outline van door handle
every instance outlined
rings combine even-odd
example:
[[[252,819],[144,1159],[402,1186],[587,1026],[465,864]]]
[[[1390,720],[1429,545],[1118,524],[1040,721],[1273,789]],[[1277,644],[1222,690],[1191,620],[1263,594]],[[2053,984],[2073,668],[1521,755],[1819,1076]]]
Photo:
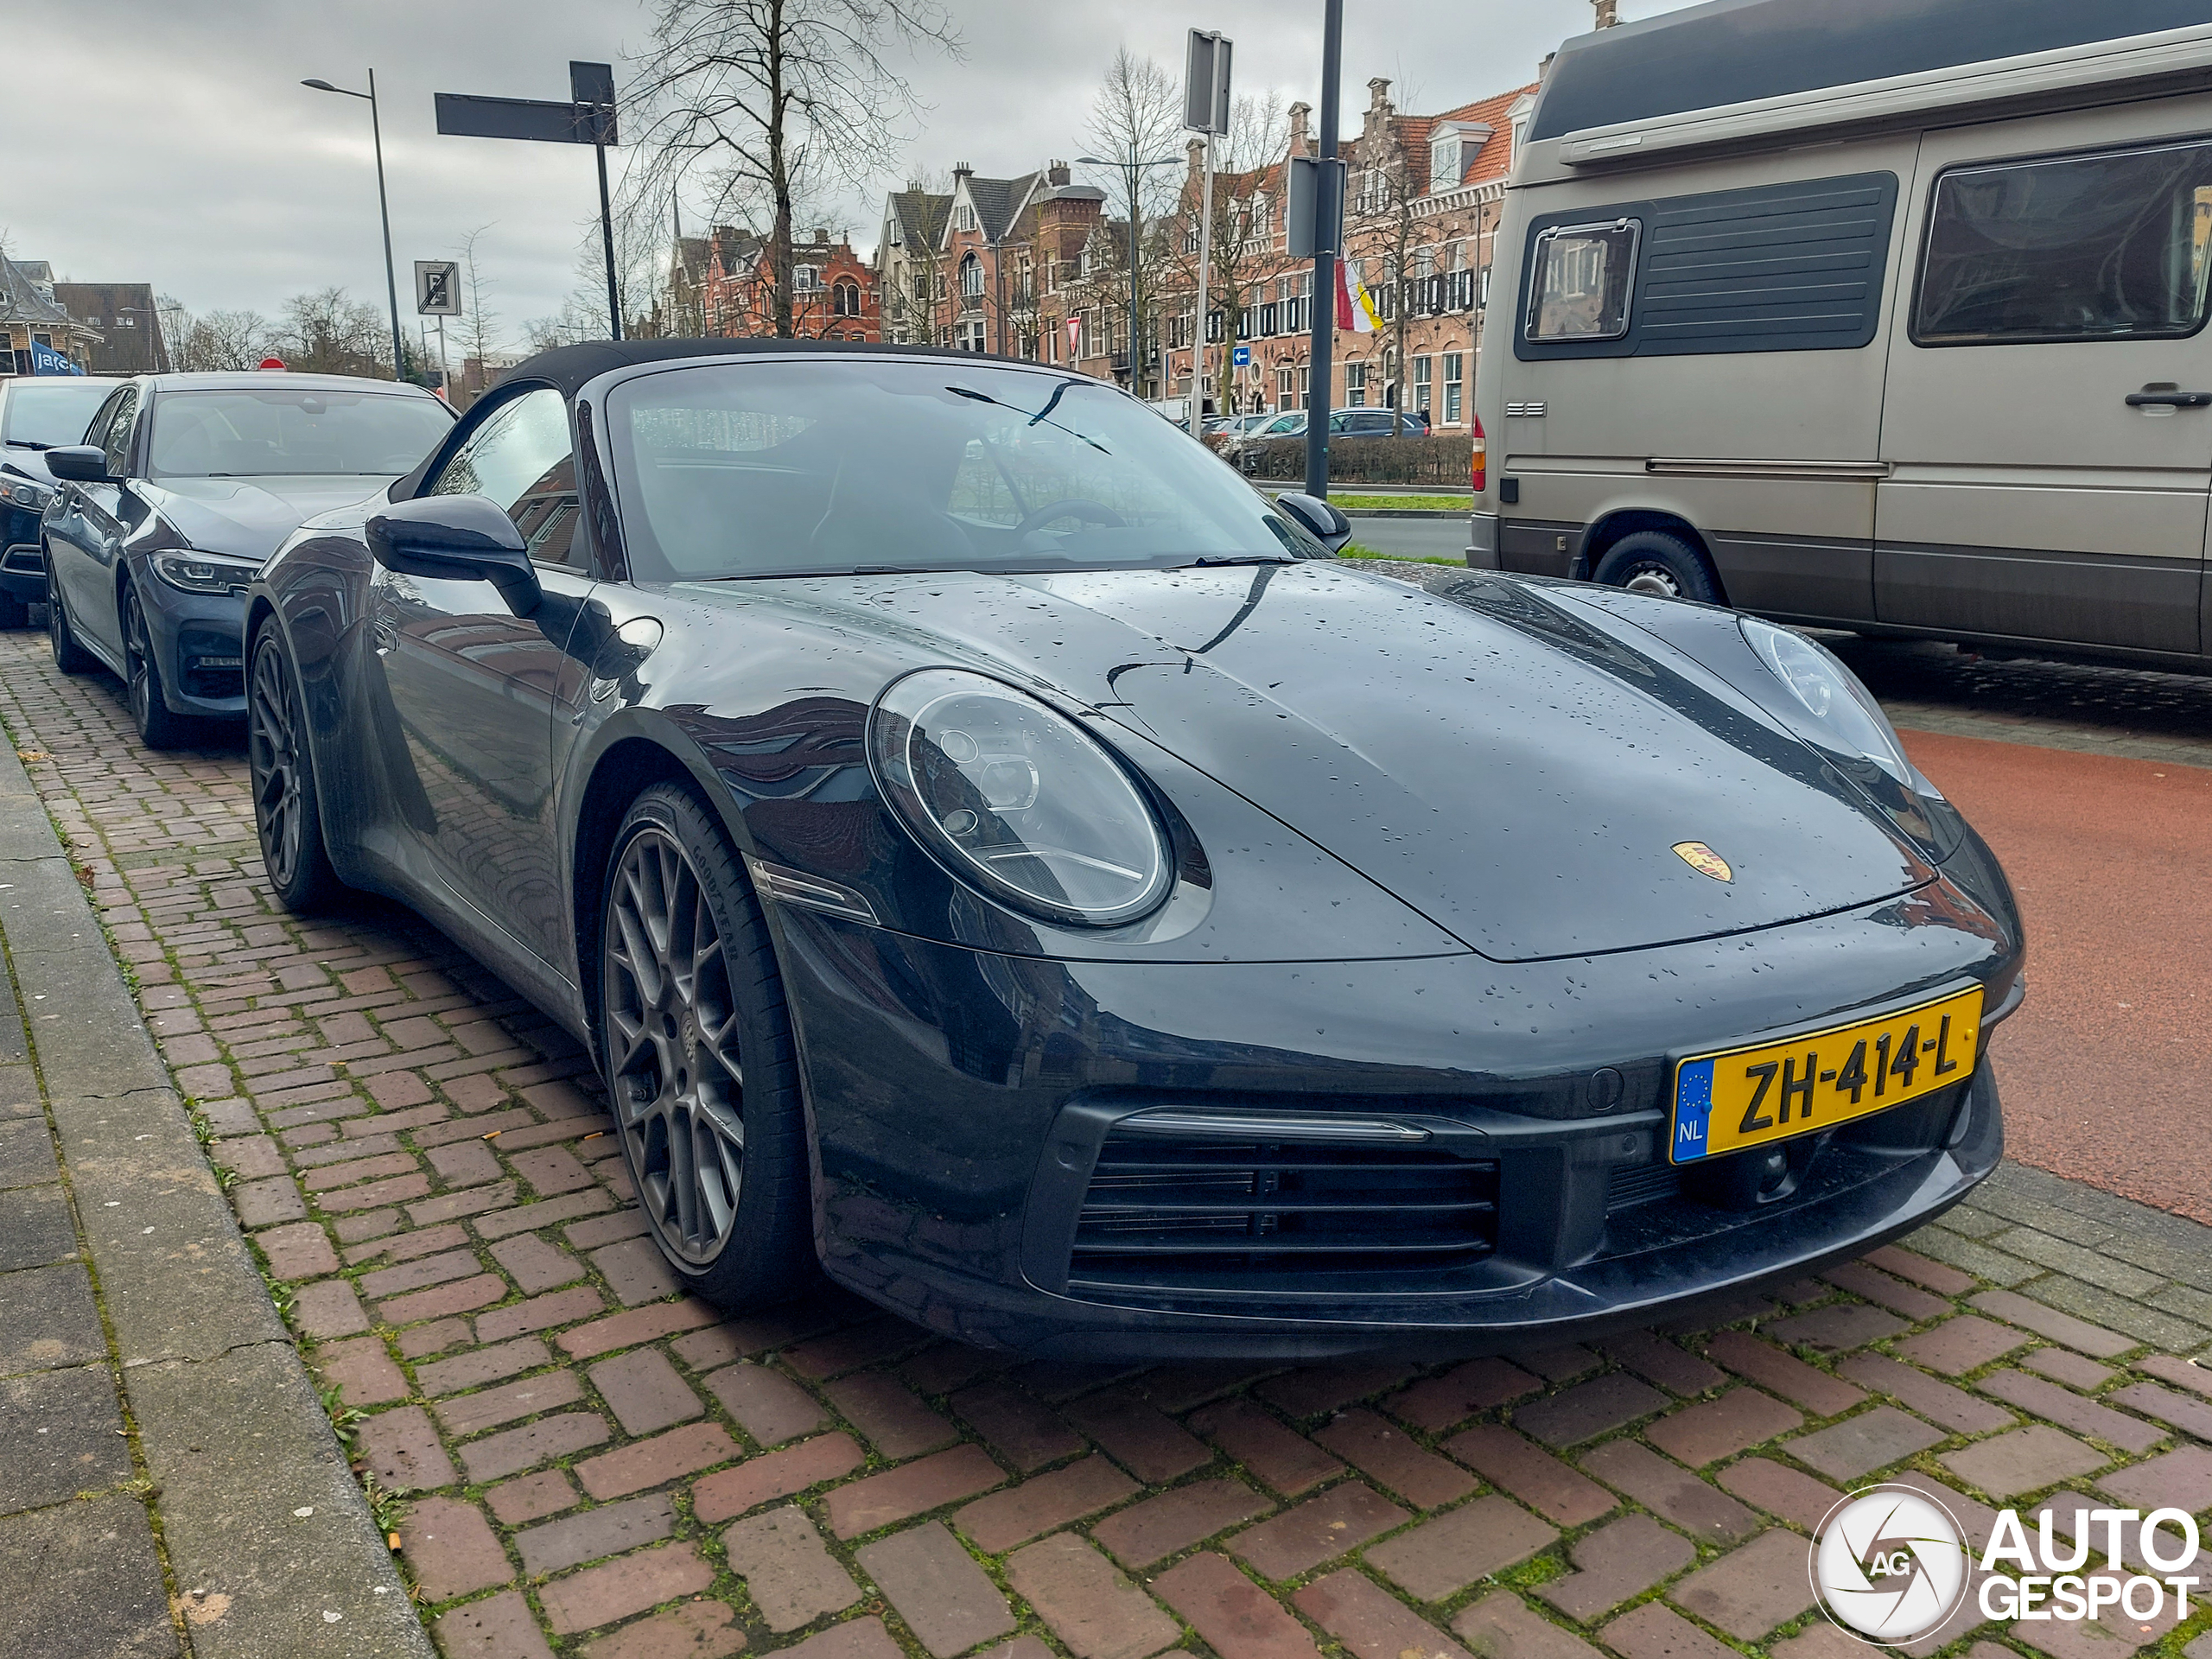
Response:
[[[2191,409],[2212,407],[2212,392],[2164,390],[2147,390],[2126,395],[2125,401],[2129,407],[2161,406]]]

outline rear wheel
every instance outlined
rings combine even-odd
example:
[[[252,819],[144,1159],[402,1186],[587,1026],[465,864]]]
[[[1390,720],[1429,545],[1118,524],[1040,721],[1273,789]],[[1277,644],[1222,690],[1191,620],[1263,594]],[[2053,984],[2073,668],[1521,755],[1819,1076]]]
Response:
[[[1606,551],[1592,575],[1597,582],[1640,593],[1718,604],[1722,602],[1719,585],[1702,555],[1681,537],[1665,531],[1643,531],[1624,537]]]
[[[133,721],[149,748],[168,750],[186,747],[194,740],[196,722],[171,710],[168,706],[156,648],[135,584],[124,588],[123,607],[127,698]]]
[[[49,578],[48,601],[48,631],[52,654],[57,670],[64,674],[79,675],[91,672],[100,664],[74,639],[58,586]]]
[[[601,894],[601,1035],[607,1083],[626,1162],[658,1245],[687,1288],[734,1313],[788,1300],[814,1281],[804,1135],[792,1041],[775,962],[758,903],[727,836],[692,795],[676,785],[656,785],[633,802],[614,838]]]
[[[273,625],[264,630],[254,649],[248,681],[247,749],[256,828],[266,872],[279,902],[294,913],[310,913],[327,902],[341,887],[329,860],[322,833],[304,708],[295,671]]]

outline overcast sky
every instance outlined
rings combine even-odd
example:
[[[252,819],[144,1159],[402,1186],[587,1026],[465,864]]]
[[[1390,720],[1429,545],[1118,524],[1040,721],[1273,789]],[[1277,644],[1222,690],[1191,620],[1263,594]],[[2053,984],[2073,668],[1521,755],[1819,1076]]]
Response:
[[[442,137],[433,131],[433,92],[565,98],[569,59],[622,60],[646,37],[652,0],[74,0],[40,9],[37,30],[22,37],[0,109],[0,152],[12,162],[0,200],[0,231],[13,257],[48,259],[64,280],[148,282],[195,310],[247,307],[273,315],[289,294],[335,284],[382,303],[384,286],[367,104],[301,87],[306,76],[362,88],[368,66],[377,69],[401,304],[411,324],[410,261],[448,256],[462,235],[489,224],[478,251],[508,342],[527,320],[555,312],[573,286],[579,238],[597,209],[590,152],[582,147]],[[923,57],[908,72],[925,110],[908,152],[913,165],[941,172],[965,160],[987,175],[1012,175],[1079,150],[1078,133],[1103,67],[1121,43],[1179,70],[1186,28],[1217,28],[1235,39],[1236,87],[1318,102],[1320,0],[949,0],[965,46],[961,58]],[[1346,7],[1343,130],[1356,134],[1370,77],[1390,77],[1414,111],[1442,109],[1531,79],[1540,56],[1591,22],[1590,0],[1353,0]],[[845,211],[855,243],[873,244],[886,180]],[[1680,0],[1621,0],[1624,22],[1674,9]]]

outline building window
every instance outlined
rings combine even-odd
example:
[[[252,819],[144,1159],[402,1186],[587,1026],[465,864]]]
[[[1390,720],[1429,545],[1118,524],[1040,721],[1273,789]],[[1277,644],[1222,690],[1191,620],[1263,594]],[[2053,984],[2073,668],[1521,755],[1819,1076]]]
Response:
[[[849,280],[837,282],[833,289],[833,314],[841,317],[856,318],[861,315],[861,291],[857,283]]]
[[[793,289],[798,294],[815,294],[822,291],[823,286],[821,267],[810,264],[799,264],[793,267]]]
[[[986,350],[984,323],[979,318],[959,324],[957,333],[957,344],[960,349],[980,353]]]
[[[1367,365],[1364,361],[1347,363],[1345,366],[1345,403],[1349,407],[1363,407],[1366,406]]]
[[[1463,373],[1463,353],[1452,353],[1443,355],[1444,391],[1443,423],[1447,425],[1459,425],[1462,416]]]
[[[1413,380],[1412,407],[1416,412],[1427,413],[1431,408],[1432,358],[1427,355],[1418,355],[1412,359]]]
[[[1275,372],[1277,407],[1279,410],[1287,410],[1298,407],[1294,369],[1289,365],[1278,365]]]
[[[964,305],[971,305],[981,302],[983,292],[983,274],[980,260],[971,252],[963,257],[958,269],[960,294]]]
[[[976,228],[976,214],[971,205],[963,202],[955,208],[954,221],[956,229],[962,232],[974,232]]]
[[[1397,404],[1397,360],[1395,347],[1385,347],[1382,362],[1383,398],[1388,406],[1395,407]]]

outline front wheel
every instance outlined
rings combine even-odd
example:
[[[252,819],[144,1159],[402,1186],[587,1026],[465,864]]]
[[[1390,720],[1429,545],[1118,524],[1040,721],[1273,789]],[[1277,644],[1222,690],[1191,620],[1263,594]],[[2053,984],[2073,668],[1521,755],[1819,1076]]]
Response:
[[[600,1034],[607,1084],[626,1166],[658,1245],[684,1286],[731,1313],[770,1306],[798,1295],[813,1279],[804,1131],[790,1027],[764,919],[736,855],[719,824],[688,791],[661,784],[633,802],[614,838],[601,893]]]
[[[159,752],[187,747],[194,738],[194,722],[168,709],[156,648],[136,585],[125,588],[123,608],[127,698],[133,721],[148,747]]]
[[[248,679],[247,754],[256,828],[266,873],[278,901],[293,913],[309,914],[327,902],[341,886],[329,860],[322,832],[304,707],[295,671],[272,623],[256,642]]]

